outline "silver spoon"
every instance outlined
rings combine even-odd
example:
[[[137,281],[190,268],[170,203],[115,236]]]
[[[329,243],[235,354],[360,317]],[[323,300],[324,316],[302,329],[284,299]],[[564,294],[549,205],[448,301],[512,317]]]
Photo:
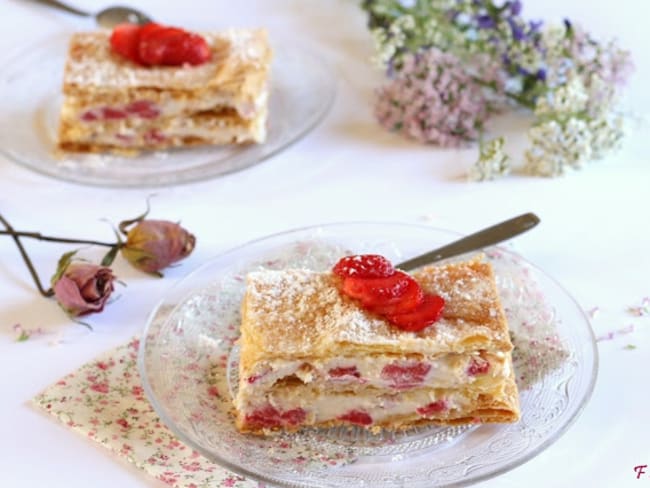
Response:
[[[61,9],[73,14],[86,17],[94,17],[97,24],[102,27],[110,29],[121,23],[145,24],[152,21],[150,17],[142,12],[130,7],[120,6],[114,6],[103,9],[95,13],[88,12],[66,4],[57,0],[37,0],[41,3]]]
[[[405,271],[412,270],[421,266],[435,262],[443,259],[478,250],[488,246],[493,245],[506,240],[522,233],[536,226],[540,221],[539,217],[532,213],[526,213],[469,235],[444,246],[408,260],[397,265],[395,267]]]

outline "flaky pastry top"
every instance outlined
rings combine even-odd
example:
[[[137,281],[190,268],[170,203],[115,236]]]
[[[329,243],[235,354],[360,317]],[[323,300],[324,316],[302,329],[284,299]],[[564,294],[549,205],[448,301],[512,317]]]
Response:
[[[64,77],[64,92],[69,93],[78,90],[99,90],[141,88],[157,88],[163,90],[186,90],[211,88],[234,83],[245,84],[249,78],[259,79],[261,73],[266,77],[272,54],[265,29],[231,29],[220,33],[201,33],[212,50],[212,57],[209,62],[196,66],[141,66],[112,52],[109,40],[110,32],[106,31],[76,33],[71,37]]]
[[[409,354],[416,353],[432,356],[454,352],[463,353],[480,350],[509,352],[512,348],[506,320],[496,286],[492,266],[479,257],[468,261],[423,268],[412,274],[426,291],[441,295],[446,301],[442,319],[420,332],[402,331],[385,320],[362,309],[357,303],[340,293],[337,287],[339,278],[329,272],[315,272],[301,269],[252,272],[247,277],[247,290],[242,304],[241,345],[241,360],[244,367],[263,359],[286,358],[308,358],[363,354]]]

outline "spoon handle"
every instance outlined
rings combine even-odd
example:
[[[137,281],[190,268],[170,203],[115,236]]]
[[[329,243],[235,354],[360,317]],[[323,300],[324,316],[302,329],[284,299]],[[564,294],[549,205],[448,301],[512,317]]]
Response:
[[[61,9],[73,14],[86,17],[91,16],[91,13],[71,6],[57,0],[37,0],[41,3],[54,7]]]
[[[472,234],[439,248],[408,260],[397,265],[396,267],[405,271],[411,270],[426,264],[432,263],[443,259],[483,248],[503,241],[520,234],[532,228],[538,224],[540,220],[534,213],[527,213],[510,219]]]

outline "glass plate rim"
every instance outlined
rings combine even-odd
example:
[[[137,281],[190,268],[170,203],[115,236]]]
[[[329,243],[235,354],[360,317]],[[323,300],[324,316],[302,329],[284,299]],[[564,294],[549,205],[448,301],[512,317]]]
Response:
[[[296,227],[265,235],[226,249],[214,255],[188,273],[164,292],[162,298],[157,301],[149,314],[144,328],[140,336],[140,346],[138,350],[137,365],[145,394],[165,425],[181,440],[210,460],[224,468],[253,480],[278,486],[290,488],[297,486],[291,482],[276,479],[252,472],[243,467],[222,459],[187,437],[166,414],[159,403],[147,379],[147,375],[144,346],[149,329],[166,298],[189,281],[218,259],[224,258],[241,250],[258,243],[291,234],[323,228],[352,227],[361,225],[382,227],[383,226],[398,226],[444,233],[460,237],[466,234],[456,231],[423,224],[394,221],[360,221],[339,221]],[[586,313],[574,297],[558,280],[517,252],[500,246],[493,246],[507,254],[514,255],[553,283],[570,301],[583,319],[590,339],[586,345],[590,346],[593,357],[590,379],[581,403],[557,431],[534,449],[490,472],[443,485],[448,488],[467,486],[496,477],[521,466],[541,453],[565,434],[581,415],[593,395],[599,372],[599,356],[596,339],[591,323]],[[168,312],[168,316],[172,316],[182,302]]]
[[[0,145],[0,154],[14,164],[40,175],[60,181],[91,187],[125,189],[174,187],[214,179],[243,171],[257,164],[271,159],[297,143],[324,121],[331,112],[338,94],[338,82],[333,73],[333,69],[329,69],[329,89],[325,94],[322,104],[325,108],[309,118],[307,123],[302,126],[288,142],[281,144],[255,161],[247,164],[219,172],[210,172],[206,175],[192,173],[177,180],[170,178],[166,180],[148,182],[111,181],[101,182],[96,177],[84,178],[76,178],[65,172],[61,173],[50,171],[45,167],[30,163],[23,158],[18,157],[11,151]],[[75,31],[65,30],[59,30],[35,40],[26,45],[15,47],[0,58],[3,66],[11,66],[19,61],[22,56],[35,53],[39,48],[51,42],[66,42]],[[313,57],[331,67],[329,62],[312,46],[293,44],[279,36],[276,40],[272,40],[274,52],[285,48],[294,53],[299,53]],[[208,160],[207,165],[213,164]]]

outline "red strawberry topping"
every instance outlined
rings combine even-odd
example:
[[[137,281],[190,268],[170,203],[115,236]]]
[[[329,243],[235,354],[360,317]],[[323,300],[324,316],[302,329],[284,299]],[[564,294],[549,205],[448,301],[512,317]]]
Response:
[[[403,330],[415,332],[423,329],[440,319],[444,308],[444,301],[441,296],[427,294],[420,305],[414,309],[405,313],[393,314],[387,316],[388,320],[399,327]]]
[[[361,306],[369,311],[380,315],[397,327],[406,331],[417,332],[430,325],[441,317],[444,306],[444,301],[441,297],[429,294],[425,294],[419,284],[410,275],[395,269],[387,259],[378,255],[358,255],[345,257],[339,260],[332,270],[334,274],[342,278],[340,286],[341,293],[360,302]]]
[[[140,63],[140,60],[138,52],[138,44],[141,30],[141,26],[133,24],[126,23],[117,25],[113,30],[110,39],[110,43],[113,51],[130,60],[136,63]]]
[[[381,378],[390,382],[390,387],[397,389],[406,389],[421,385],[431,368],[430,364],[421,362],[399,363],[394,362],[384,366],[381,372]]]
[[[388,277],[378,278],[367,278],[349,277],[344,279],[343,284],[343,292],[348,296],[359,300],[365,307],[369,308],[380,307],[398,302],[407,291],[414,281],[412,277],[401,271],[397,271],[392,275]]]
[[[378,255],[367,254],[365,255],[357,255],[344,257],[337,262],[333,269],[333,273],[343,278],[351,277],[366,278],[375,278],[388,277],[395,273],[394,267],[385,257]]]
[[[114,28],[110,41],[114,51],[124,57],[136,63],[148,66],[158,65],[177,66],[185,64],[196,65],[202,64],[208,61],[211,55],[210,47],[202,36],[174,27],[169,27],[154,23],[150,23],[143,26],[128,24],[120,24]]]
[[[338,417],[338,419],[349,422],[353,424],[364,426],[371,425],[373,421],[371,416],[367,413],[363,411],[359,410],[351,410],[346,413]]]
[[[386,315],[405,313],[414,310],[423,302],[424,294],[419,284],[414,279],[409,276],[408,284],[402,292],[399,297],[386,300],[382,303],[373,305],[368,307],[370,311],[374,312],[381,315]]]

